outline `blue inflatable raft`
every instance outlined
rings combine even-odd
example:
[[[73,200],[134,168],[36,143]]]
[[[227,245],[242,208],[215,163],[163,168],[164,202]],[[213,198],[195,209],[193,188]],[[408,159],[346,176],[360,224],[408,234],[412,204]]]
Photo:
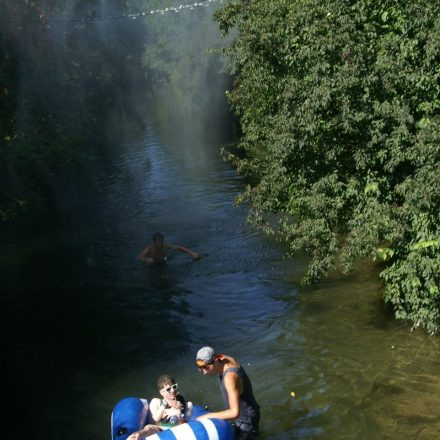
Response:
[[[235,437],[232,426],[226,420],[212,419],[204,419],[196,421],[197,416],[207,412],[197,405],[194,405],[194,409],[190,420],[186,423],[180,424],[153,435],[146,437],[151,440],[234,440]],[[118,402],[112,412],[111,421],[112,440],[125,440],[131,434],[141,429],[150,422],[148,400],[132,397],[127,397]]]

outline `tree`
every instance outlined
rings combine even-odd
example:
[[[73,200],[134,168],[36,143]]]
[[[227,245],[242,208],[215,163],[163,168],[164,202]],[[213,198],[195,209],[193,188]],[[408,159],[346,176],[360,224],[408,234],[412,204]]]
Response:
[[[120,14],[126,12],[127,0],[100,1],[96,0],[50,0],[43,2],[24,0],[6,0],[0,4],[0,157],[2,166],[0,177],[0,223],[22,217],[54,217],[54,208],[51,204],[52,190],[64,182],[72,169],[96,156],[106,129],[106,119],[116,108],[123,113],[127,108],[132,86],[142,84],[146,89],[145,70],[139,69],[143,48],[144,23],[130,23],[126,20],[98,21],[103,16]]]
[[[302,249],[312,256],[304,282],[314,282],[337,266],[348,272],[356,258],[367,257],[383,263],[384,299],[393,305],[397,318],[407,319],[435,334],[440,328],[439,256],[440,236],[440,171],[439,167],[440,105],[440,17],[436,5],[429,1],[369,0],[348,1],[312,0],[255,0],[251,2],[229,2],[217,15],[219,26],[226,34],[235,28],[239,35],[225,52],[236,81],[229,95],[230,101],[240,121],[243,133],[238,154],[227,154],[240,172],[251,177],[249,187],[237,200],[250,202],[250,221],[289,243],[292,253]],[[276,213],[281,220],[275,225],[268,220],[267,213]]]

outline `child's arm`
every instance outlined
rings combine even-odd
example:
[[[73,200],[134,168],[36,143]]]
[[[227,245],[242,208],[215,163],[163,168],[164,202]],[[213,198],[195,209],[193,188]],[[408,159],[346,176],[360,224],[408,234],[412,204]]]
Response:
[[[167,418],[173,416],[180,416],[180,409],[170,407],[166,407],[162,399],[154,398],[150,403],[150,412],[153,419],[156,423],[160,422],[162,419]]]
[[[163,419],[165,416],[164,411],[165,413],[165,407],[162,400],[163,399],[153,398],[150,403],[150,413],[153,419],[156,423]]]

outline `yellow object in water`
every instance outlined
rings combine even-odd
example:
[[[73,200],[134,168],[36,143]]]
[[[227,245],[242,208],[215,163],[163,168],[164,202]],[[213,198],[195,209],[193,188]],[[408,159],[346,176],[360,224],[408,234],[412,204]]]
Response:
[[[292,397],[295,397],[295,392],[293,391],[290,393]]]

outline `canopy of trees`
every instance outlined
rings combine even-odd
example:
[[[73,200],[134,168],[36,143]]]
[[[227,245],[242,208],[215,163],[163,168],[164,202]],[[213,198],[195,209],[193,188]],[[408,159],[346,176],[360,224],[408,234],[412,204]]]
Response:
[[[2,166],[0,177],[0,226],[4,228],[7,223],[14,227],[20,218],[53,217],[57,202],[51,201],[51,192],[79,168],[99,156],[105,148],[109,114],[116,112],[130,114],[133,108],[132,96],[141,97],[153,108],[153,102],[167,102],[171,108],[180,107],[182,116],[175,121],[166,113],[168,125],[181,135],[187,130],[213,133],[217,125],[211,122],[230,114],[220,82],[225,80],[226,74],[220,75],[220,57],[211,56],[207,49],[221,43],[220,33],[212,18],[213,8],[201,7],[163,14],[159,13],[142,17],[141,13],[189,3],[175,0],[49,0],[42,2],[31,0],[8,0],[0,2],[0,157]],[[167,112],[157,104],[152,111],[155,115]],[[160,94],[160,100],[152,100],[156,94]]]
[[[129,95],[130,87],[141,82],[145,85],[144,77],[145,71],[139,69],[144,48],[143,27],[141,23],[127,23],[127,20],[114,23],[102,23],[92,26],[87,23],[68,21],[75,18],[91,18],[111,14],[111,10],[103,10],[103,2],[84,0],[50,0],[43,2],[27,0],[8,0],[0,2],[0,160],[1,164],[0,183],[0,224],[35,215],[52,216],[54,211],[51,200],[51,189],[64,179],[68,168],[72,171],[73,165],[88,162],[97,152],[93,150],[107,129],[106,116],[117,107],[122,113],[126,107],[124,98]],[[114,0],[113,7],[118,11],[124,11],[128,2],[124,0]]]
[[[243,133],[237,154],[229,156],[240,172],[251,177],[249,186],[239,199],[250,203],[250,220],[288,242],[292,251],[305,250],[312,258],[304,281],[314,282],[337,266],[348,272],[356,259],[366,257],[381,262],[385,301],[392,304],[397,318],[408,320],[432,333],[438,332],[440,327],[439,255],[440,243],[440,171],[439,167],[440,107],[440,16],[437,3],[426,0],[405,1],[401,0],[255,0],[229,3],[215,16],[225,34],[234,29],[239,35],[226,51],[235,83],[228,97],[241,123]],[[267,213],[276,213],[281,220],[274,226],[268,219]]]

